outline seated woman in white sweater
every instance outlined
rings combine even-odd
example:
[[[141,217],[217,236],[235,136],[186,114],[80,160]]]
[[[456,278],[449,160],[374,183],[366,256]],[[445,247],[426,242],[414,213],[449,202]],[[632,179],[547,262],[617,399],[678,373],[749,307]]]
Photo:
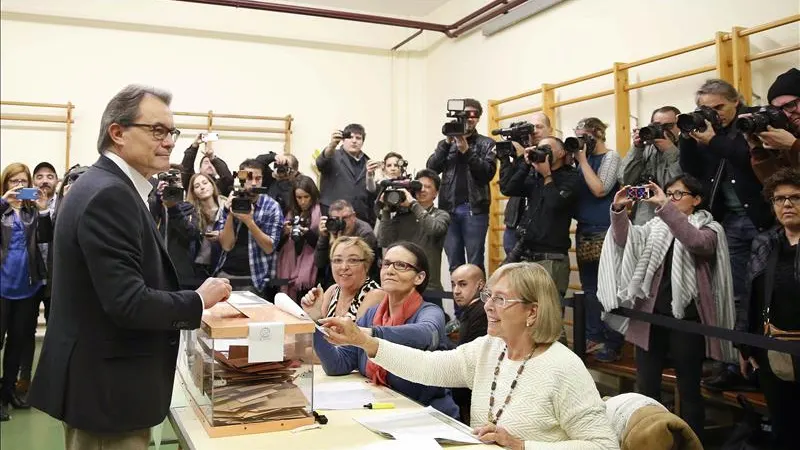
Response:
[[[580,359],[557,340],[561,333],[562,323],[558,291],[552,279],[543,267],[534,263],[514,263],[503,266],[494,273],[481,297],[484,302],[488,321],[488,335],[449,351],[422,351],[368,336],[349,320],[338,318],[322,319],[329,333],[328,341],[338,345],[353,345],[362,348],[372,361],[398,376],[413,382],[431,386],[472,389],[471,425],[481,441],[513,449],[587,449],[598,450],[619,449],[618,442],[605,415],[605,408],[592,378]]]

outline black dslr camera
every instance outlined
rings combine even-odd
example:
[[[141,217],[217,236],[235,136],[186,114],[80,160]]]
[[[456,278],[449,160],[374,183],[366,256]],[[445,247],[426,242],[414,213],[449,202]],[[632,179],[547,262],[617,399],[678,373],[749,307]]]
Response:
[[[388,207],[390,211],[396,211],[401,203],[407,200],[406,195],[401,189],[405,189],[413,196],[422,189],[422,185],[420,181],[416,180],[411,180],[407,178],[397,178],[399,179],[386,180],[382,180],[379,185],[383,193],[384,204]]]
[[[342,139],[343,140],[352,138],[352,132],[350,131],[341,131]]]
[[[171,169],[167,172],[158,173],[158,182],[167,182],[167,186],[163,190],[161,196],[163,202],[177,203],[184,200],[184,190],[181,183],[181,174],[180,170],[175,169]]]
[[[564,150],[570,153],[575,153],[585,146],[586,146],[586,152],[587,156],[592,155],[596,148],[596,140],[593,135],[587,134],[577,137],[569,137],[564,140]]]
[[[345,230],[346,226],[345,219],[338,217],[329,217],[326,222],[326,228],[329,233],[339,233]]]
[[[548,160],[552,163],[553,159],[553,154],[551,145],[544,144],[546,145],[540,145],[533,149],[527,150],[527,156],[528,160],[532,163],[542,163]]]
[[[442,134],[449,137],[465,136],[465,135],[469,134],[467,119],[477,117],[477,111],[466,111],[465,101],[462,99],[450,99],[447,103],[447,107],[448,111],[446,117],[455,119],[445,123],[442,128]]]
[[[721,119],[717,111],[712,108],[705,106],[700,106],[690,113],[681,114],[677,116],[677,127],[684,133],[689,133],[693,131],[698,131],[702,132],[706,130],[706,120],[711,123],[713,129],[716,130],[720,129],[722,125]]]
[[[644,127],[639,130],[639,137],[642,143],[648,145],[653,143],[657,139],[664,139],[665,135],[669,130],[659,123],[652,123]]]
[[[781,129],[787,129],[789,124],[787,118],[780,108],[769,105],[763,106],[749,116],[736,119],[735,124],[736,129],[742,133],[758,133],[766,131],[768,126]]]
[[[246,214],[252,212],[252,204],[257,197],[259,195],[268,193],[268,189],[263,187],[252,187],[248,189],[245,189],[245,182],[252,179],[252,173],[245,170],[240,170],[236,173],[239,180],[240,186],[234,189],[231,201],[231,209],[233,213]]]
[[[290,236],[293,241],[296,242],[300,241],[304,234],[301,228],[308,228],[309,224],[307,219],[299,216],[294,216],[292,222],[292,226]]]
[[[498,158],[508,158],[516,154],[513,144],[515,141],[524,148],[531,146],[531,136],[534,131],[534,125],[526,121],[520,121],[511,123],[509,127],[492,130],[491,134],[495,136],[499,135],[503,137],[505,141],[497,141],[495,149]]]

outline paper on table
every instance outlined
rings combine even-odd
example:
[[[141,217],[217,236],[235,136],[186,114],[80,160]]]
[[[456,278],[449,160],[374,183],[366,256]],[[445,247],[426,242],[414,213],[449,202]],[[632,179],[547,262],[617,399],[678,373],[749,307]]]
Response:
[[[414,436],[420,438],[429,438],[434,439],[441,444],[478,444],[482,443],[472,434],[472,429],[429,406],[424,409],[408,413],[389,414],[372,417],[362,417],[354,419],[370,430],[385,437],[394,438],[406,436]]]
[[[269,303],[268,301],[248,291],[233,291],[227,300],[227,304],[228,303],[235,307],[245,306],[249,306],[262,305]]]
[[[339,382],[335,383],[322,384],[315,386],[314,393],[314,408],[322,410],[332,410],[363,409],[364,405],[376,402],[375,397],[369,387],[363,382]]]
[[[275,362],[284,360],[284,343],[285,325],[281,322],[260,322],[248,324],[249,328],[248,339],[248,363]]]
[[[367,445],[361,448],[361,450],[406,450],[410,449],[419,450],[438,450],[442,449],[435,439],[427,438],[421,438],[413,436],[403,436],[395,440],[387,440]]]
[[[284,293],[279,293],[275,295],[274,302],[275,306],[276,306],[283,311],[296,317],[307,320],[312,320],[304,310],[292,300],[289,296]],[[316,329],[328,336],[328,332],[315,321],[314,321]]]

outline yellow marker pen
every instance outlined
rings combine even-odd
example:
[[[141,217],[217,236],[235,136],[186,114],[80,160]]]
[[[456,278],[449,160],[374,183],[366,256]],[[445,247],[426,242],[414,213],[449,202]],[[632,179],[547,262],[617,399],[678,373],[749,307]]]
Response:
[[[395,407],[394,403],[391,403],[385,402],[383,403],[371,403],[364,405],[365,408],[370,409],[394,409]]]

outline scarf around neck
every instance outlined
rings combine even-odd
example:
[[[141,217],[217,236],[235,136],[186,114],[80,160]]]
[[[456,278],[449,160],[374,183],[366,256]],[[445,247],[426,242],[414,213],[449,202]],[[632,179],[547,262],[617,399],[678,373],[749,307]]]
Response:
[[[386,294],[376,310],[372,323],[375,326],[396,326],[405,324],[411,317],[415,315],[422,305],[423,300],[421,295],[415,288],[403,301],[402,306],[398,314],[390,315],[389,300],[388,294]],[[387,385],[387,371],[370,360],[367,360],[366,374],[376,385]]]

